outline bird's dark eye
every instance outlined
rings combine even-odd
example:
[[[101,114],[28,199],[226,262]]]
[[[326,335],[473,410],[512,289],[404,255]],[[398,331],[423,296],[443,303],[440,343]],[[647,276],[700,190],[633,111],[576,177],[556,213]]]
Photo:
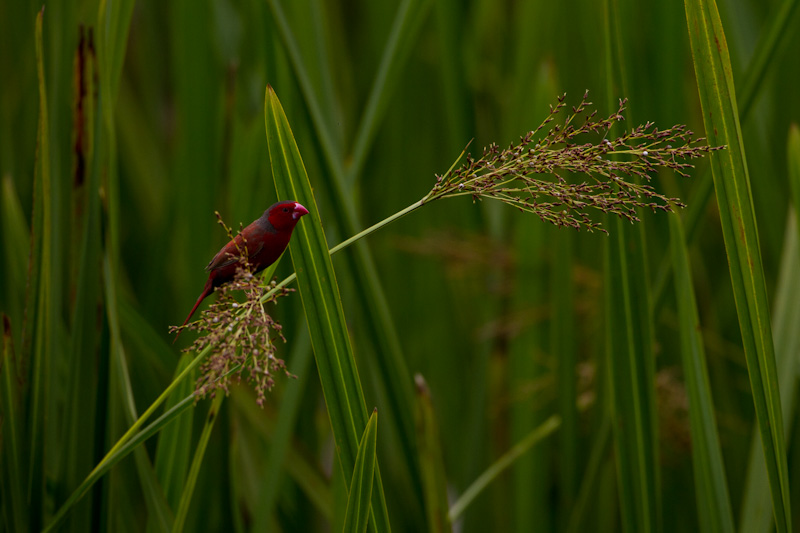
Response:
[[[283,212],[289,212],[289,209],[286,207],[284,207],[283,210]]]

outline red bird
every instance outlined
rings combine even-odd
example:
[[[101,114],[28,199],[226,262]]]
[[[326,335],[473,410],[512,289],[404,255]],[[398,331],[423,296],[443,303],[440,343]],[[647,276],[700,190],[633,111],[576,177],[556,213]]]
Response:
[[[205,268],[210,274],[201,294],[183,324],[188,322],[202,301],[218,287],[234,278],[239,261],[240,254],[239,250],[246,251],[250,265],[254,268],[254,273],[258,273],[276,261],[286,249],[294,228],[301,217],[308,214],[308,210],[298,202],[290,201],[282,201],[274,204],[262,214],[262,216],[242,230],[233,240],[229,242],[219,251]],[[180,334],[180,330],[175,338],[175,342]]]

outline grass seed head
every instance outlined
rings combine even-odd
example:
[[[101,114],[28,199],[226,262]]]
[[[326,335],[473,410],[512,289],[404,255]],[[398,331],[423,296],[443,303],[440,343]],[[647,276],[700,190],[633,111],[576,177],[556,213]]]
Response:
[[[650,121],[613,138],[608,138],[613,127],[623,121],[626,101],[620,100],[618,109],[606,118],[598,118],[596,110],[591,110],[587,91],[581,101],[561,123],[555,121],[565,108],[565,95],[560,96],[555,106],[550,105],[550,113],[537,128],[520,137],[520,141],[502,150],[495,143],[486,147],[478,160],[466,154],[465,162],[437,178],[433,188],[423,201],[468,195],[475,201],[485,199],[499,200],[522,211],[534,213],[543,220],[558,226],[607,232],[588,215],[593,210],[615,215],[633,222],[640,221],[636,213],[639,208],[671,212],[676,207],[685,207],[679,199],[664,196],[649,185],[652,175],[660,169],[671,169],[685,178],[693,165],[687,162],[724,147],[709,147],[682,124],[660,131]]]

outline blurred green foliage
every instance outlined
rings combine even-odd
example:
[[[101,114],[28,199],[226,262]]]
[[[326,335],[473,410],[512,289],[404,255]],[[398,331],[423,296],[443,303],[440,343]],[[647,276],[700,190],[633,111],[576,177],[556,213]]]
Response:
[[[473,154],[492,141],[505,146],[541,122],[559,93],[576,105],[587,88],[601,115],[620,97],[629,97],[630,127],[649,120],[665,128],[681,122],[702,133],[703,120],[682,2],[564,2],[472,0],[319,0],[101,1],[46,2],[42,18],[42,80],[37,77],[35,20],[43,5],[23,0],[0,0],[0,312],[7,316],[0,373],[0,452],[3,527],[8,531],[41,530],[119,438],[192,358],[171,347],[167,327],[181,322],[205,283],[203,267],[223,243],[214,210],[230,225],[247,224],[276,200],[263,121],[266,84],[278,93],[307,169],[329,246],[421,199],[469,142]],[[377,458],[391,524],[397,532],[451,527],[439,507],[445,486],[450,506],[485,472],[496,473],[458,514],[463,531],[618,531],[626,524],[612,407],[608,336],[630,333],[631,322],[616,307],[607,248],[625,244],[622,234],[608,237],[546,226],[535,217],[491,202],[452,199],[426,206],[332,258],[367,409],[379,408]],[[289,343],[278,348],[297,380],[280,380],[261,411],[247,385],[235,387],[203,431],[213,401],[199,402],[113,467],[66,516],[64,530],[168,530],[177,522],[187,531],[311,531],[344,525],[351,472],[342,472],[310,347],[300,296],[294,294],[273,309]],[[735,525],[746,531],[768,531],[772,514],[765,468],[756,458],[755,415],[717,205],[704,160],[688,180],[663,173],[653,181],[657,190],[684,200],[685,243],[664,214],[643,213],[641,248],[629,280],[645,342],[653,374],[635,400],[654,407],[653,443],[635,449],[655,472],[640,497],[658,499],[651,525],[663,531],[690,531],[707,525],[697,510],[692,444],[699,439],[690,421],[687,386],[712,399],[719,447],[705,434],[715,467],[722,463]],[[723,0],[718,5],[731,56],[766,283],[773,309],[793,509],[800,509],[800,449],[796,402],[798,327],[788,326],[800,295],[790,273],[798,271],[790,176],[797,180],[798,142],[787,144],[791,124],[800,121],[800,30],[796,1]],[[687,271],[674,286],[670,264],[689,264],[708,381],[684,371],[680,331],[686,332]],[[205,453],[196,480],[189,473],[202,434]],[[176,405],[193,390],[187,380],[166,403]],[[274,273],[280,280],[293,272],[287,256]],[[419,372],[428,386],[415,389],[412,376]],[[191,503],[180,501],[190,478]]]

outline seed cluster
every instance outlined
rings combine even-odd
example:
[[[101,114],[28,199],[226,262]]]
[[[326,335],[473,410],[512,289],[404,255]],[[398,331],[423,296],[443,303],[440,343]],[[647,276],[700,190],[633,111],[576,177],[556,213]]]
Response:
[[[233,280],[216,289],[218,297],[208,308],[202,312],[199,319],[182,327],[200,333],[187,351],[199,352],[210,346],[214,347],[211,354],[201,365],[195,392],[197,398],[213,397],[218,389],[228,395],[231,378],[240,383],[242,376],[255,388],[258,406],[263,406],[267,393],[275,385],[274,376],[279,373],[294,378],[288,371],[283,360],[275,356],[275,339],[286,341],[282,333],[282,326],[265,311],[264,304],[275,301],[295,290],[284,287],[274,292],[276,281],[265,283],[257,276],[252,274],[252,266],[244,259],[240,258],[240,265]],[[232,239],[232,232],[220,219],[220,223]],[[178,331],[181,327],[170,327],[171,332]],[[271,292],[270,296],[262,303],[262,297]]]
[[[587,91],[580,102],[561,124],[554,122],[565,107],[565,95],[560,96],[556,105],[540,125],[520,138],[520,142],[503,150],[495,143],[485,148],[478,160],[467,154],[462,167],[456,168],[457,161],[446,174],[436,177],[436,183],[424,201],[448,197],[471,196],[474,201],[486,198],[499,200],[522,211],[534,213],[543,220],[559,226],[605,231],[589,214],[590,209],[613,214],[633,222],[639,221],[637,208],[649,208],[655,211],[672,211],[674,207],[684,207],[680,200],[659,194],[648,184],[653,173],[662,168],[670,169],[685,177],[692,166],[688,161],[724,147],[710,147],[703,144],[704,138],[693,139],[693,133],[681,124],[662,131],[649,122],[612,139],[607,138],[613,127],[624,120],[625,100],[620,100],[618,110],[605,118],[598,118],[596,110],[590,110]],[[595,137],[594,143],[583,139]]]

